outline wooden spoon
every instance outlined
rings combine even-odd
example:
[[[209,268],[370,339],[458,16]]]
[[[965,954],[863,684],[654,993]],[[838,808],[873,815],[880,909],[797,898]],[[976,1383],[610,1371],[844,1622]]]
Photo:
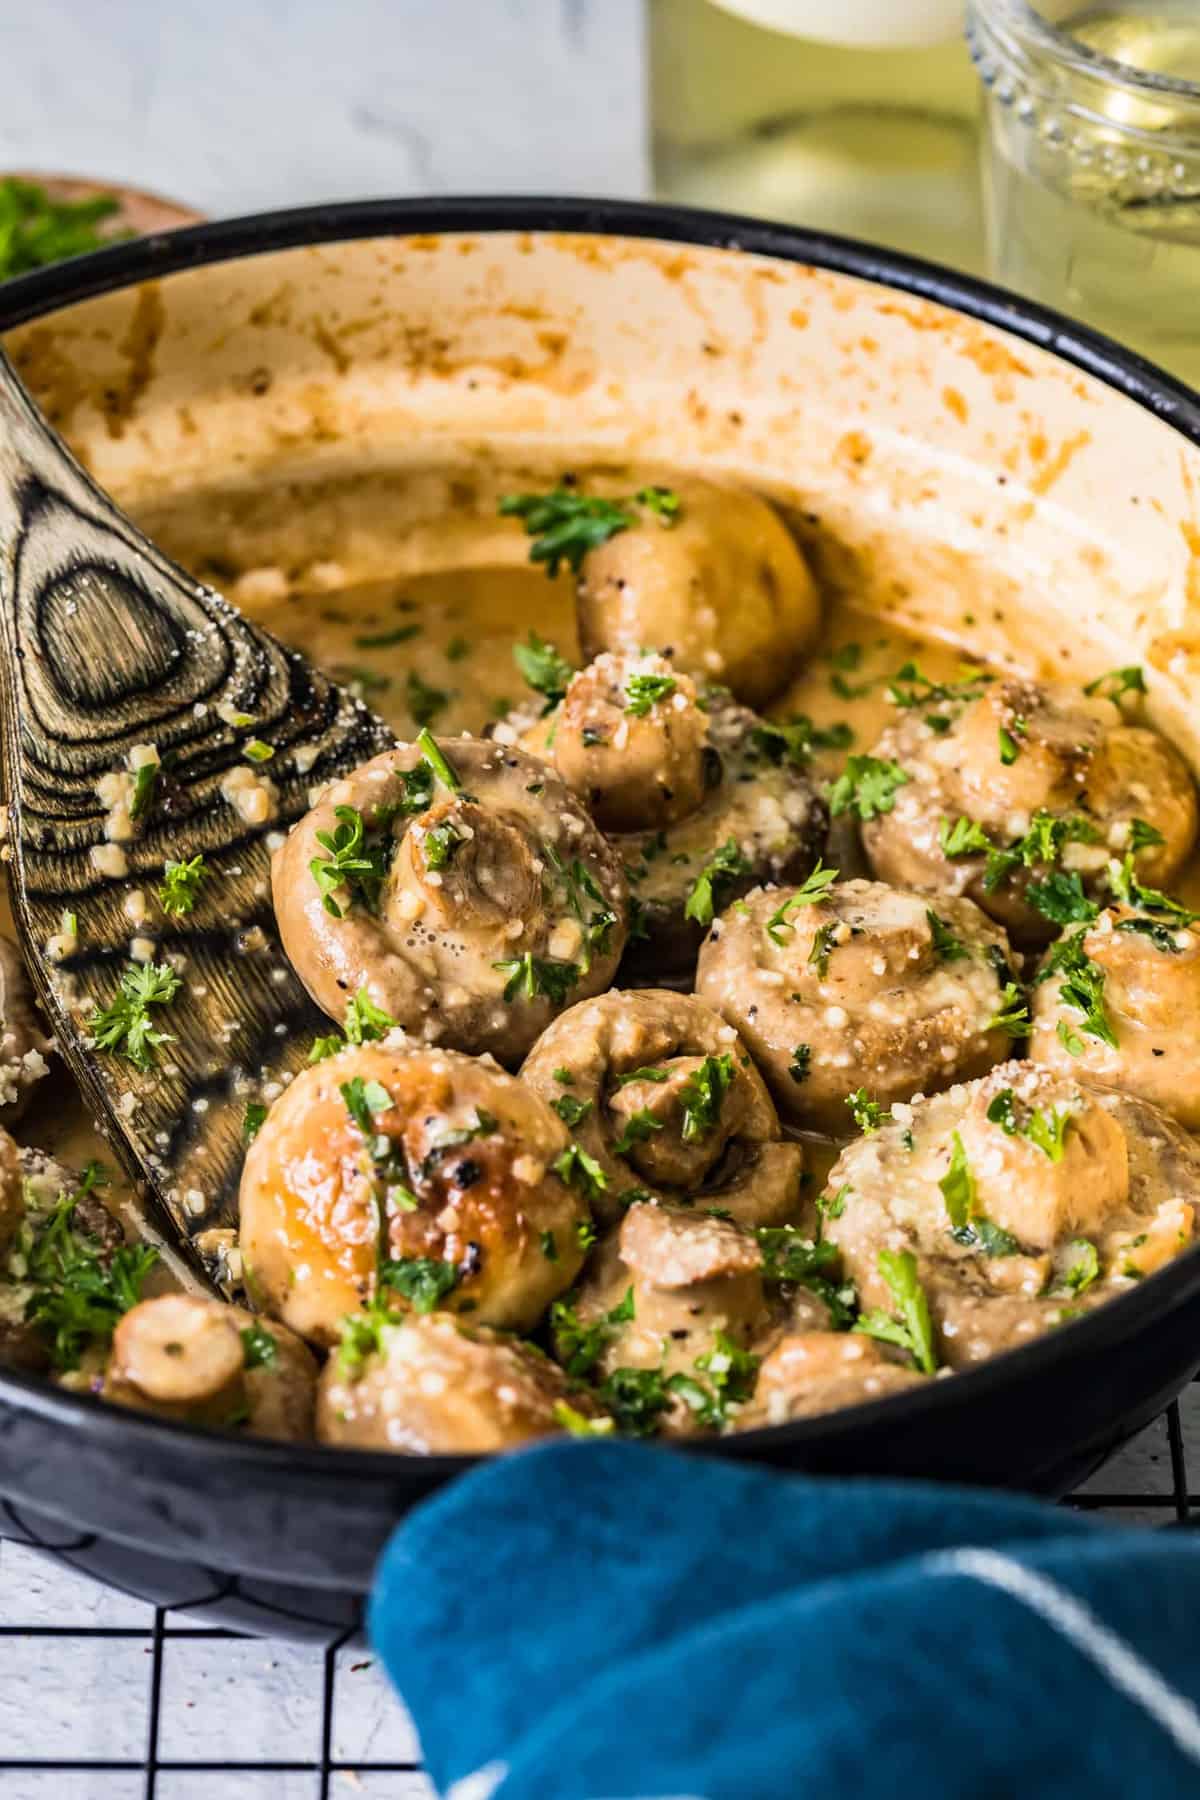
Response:
[[[14,911],[28,964],[62,1056],[159,1226],[168,1218],[195,1261],[216,1275],[221,1231],[234,1225],[247,1102],[269,1101],[306,1061],[315,1034],[328,1030],[280,950],[270,896],[270,844],[307,808],[309,789],[351,769],[395,740],[370,710],[157,551],[87,476],[38,412],[0,353],[0,643],[3,649],[3,756]],[[128,970],[149,964],[181,977],[173,998],[144,1008],[150,1023],[172,1041],[148,1047],[141,1069],[122,1051],[95,1047],[92,1014],[113,1004]],[[134,746],[152,746],[163,762],[132,837],[116,845],[111,835],[125,831]],[[158,899],[167,859],[185,863],[200,854],[206,868],[192,911],[170,914]],[[76,917],[77,946],[66,933],[60,962],[46,952],[63,933],[63,913]],[[96,784],[121,772],[104,801]]]

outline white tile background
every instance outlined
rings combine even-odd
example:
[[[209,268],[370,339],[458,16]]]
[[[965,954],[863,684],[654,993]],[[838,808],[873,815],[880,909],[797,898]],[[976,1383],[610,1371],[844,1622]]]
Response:
[[[109,0],[101,25],[95,0],[39,0],[38,6],[0,8],[0,68],[8,73],[0,116],[0,167],[88,172],[152,187],[218,214],[327,198],[423,192],[542,191],[637,194],[645,182],[640,0],[218,0]],[[0,1744],[9,1759],[138,1762],[145,1753],[152,1654],[150,1607],[97,1587],[18,1545],[0,1544],[0,1622],[23,1629],[0,1639]],[[324,1665],[321,1653],[304,1647],[206,1637],[185,1631],[165,1638],[159,1756],[180,1764],[214,1761],[235,1722],[238,1760],[307,1761],[319,1748]],[[420,1774],[355,1772],[355,1765],[419,1759],[412,1726],[365,1650],[338,1655],[333,1726],[333,1796],[426,1800],[431,1791]],[[1088,1488],[1125,1497],[1117,1517],[1163,1523],[1171,1469],[1161,1421],[1116,1458]],[[313,1774],[184,1771],[160,1774],[154,1800],[319,1800],[319,1779]],[[1,1800],[144,1800],[144,1779],[136,1772],[52,1770],[5,1775]],[[1200,1458],[1200,1388],[1185,1404],[1185,1424]],[[92,1626],[137,1634],[95,1639],[44,1634]]]

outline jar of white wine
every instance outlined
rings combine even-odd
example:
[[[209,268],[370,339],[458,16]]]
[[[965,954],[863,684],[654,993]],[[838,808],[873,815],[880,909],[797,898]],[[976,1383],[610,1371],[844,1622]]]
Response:
[[[652,151],[657,194],[676,201],[759,215],[853,236],[972,270],[982,265],[982,243],[975,136],[978,86],[963,39],[962,0],[650,0]]]

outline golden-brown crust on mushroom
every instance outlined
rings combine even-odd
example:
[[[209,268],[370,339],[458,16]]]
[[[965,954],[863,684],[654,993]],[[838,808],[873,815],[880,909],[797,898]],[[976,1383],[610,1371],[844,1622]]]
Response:
[[[569,1009],[544,1032],[524,1063],[520,1079],[545,1101],[571,1116],[573,1138],[601,1170],[605,1183],[593,1202],[599,1218],[614,1220],[633,1197],[643,1194],[667,1204],[684,1200],[720,1207],[744,1224],[775,1224],[795,1215],[805,1162],[800,1144],[783,1140],[774,1106],[737,1033],[700,999],[664,990],[640,989],[609,993]],[[706,1058],[720,1098],[710,1125],[690,1102]]]
[[[585,1418],[598,1416],[594,1402],[569,1382],[560,1369],[532,1346],[444,1313],[382,1325],[377,1348],[360,1363],[349,1364],[335,1351],[321,1376],[317,1413],[317,1437],[336,1445],[419,1454],[472,1454],[508,1449],[563,1430],[559,1409],[565,1405]]]
[[[1142,820],[1163,838],[1135,853],[1139,878],[1157,885],[1169,881],[1193,847],[1197,830],[1196,790],[1189,771],[1176,749],[1156,732],[1128,724],[1111,701],[1087,698],[1068,688],[1006,678],[990,683],[945,732],[935,732],[915,710],[884,731],[872,754],[899,764],[909,779],[895,791],[893,809],[863,824],[863,844],[874,871],[884,881],[942,893],[968,895],[1023,943],[1045,943],[1054,926],[1024,899],[1027,887],[1058,869],[1079,875],[1087,892],[1102,890],[1110,858],[1123,855],[1130,846],[1134,820]],[[1057,866],[1039,862],[1018,865],[987,886],[985,856],[979,852],[949,858],[942,849],[941,830],[964,818],[980,826],[999,850],[1022,840],[1038,812],[1079,823],[1079,833],[1062,845]]]
[[[649,645],[670,655],[679,668],[699,678],[728,685],[741,699],[759,706],[783,686],[819,625],[819,597],[802,554],[771,504],[747,489],[694,477],[672,481],[681,505],[668,529],[653,516],[616,535],[584,556],[578,587],[577,610],[581,648],[587,661],[604,651],[635,651]]]
[[[753,1400],[736,1415],[733,1428],[741,1432],[817,1416],[919,1386],[928,1379],[873,1340],[859,1333],[791,1332],[780,1339],[760,1364]]]
[[[283,947],[315,1001],[337,1019],[359,989],[412,1036],[472,1053],[490,1052],[508,1063],[516,1062],[562,1005],[606,988],[616,970],[627,932],[628,891],[617,859],[574,795],[544,764],[497,743],[454,738],[440,747],[460,786],[434,781],[419,745],[403,745],[374,759],[331,787],[293,830],[272,863],[273,896]],[[320,839],[337,831],[339,806],[361,814],[368,843],[386,866],[372,906],[360,891],[343,886],[328,896],[339,916],[332,914],[311,869],[330,857]],[[423,781],[414,799],[410,777],[415,770]]]
[[[698,703],[696,683],[658,654],[603,654],[572,678],[561,706],[527,736],[531,754],[549,754],[562,780],[583,798],[597,824],[608,834],[661,829],[692,816],[702,804],[709,781],[709,717]]]
[[[853,1129],[845,1097],[861,1087],[883,1107],[981,1073],[1008,1053],[1009,1035],[994,1024],[1010,974],[1006,936],[968,900],[939,897],[933,914],[929,896],[858,880],[835,883],[810,900],[798,901],[796,888],[760,889],[716,920],[699,956],[696,993],[738,1028],[783,1115],[793,1123],[843,1137]]]
[[[590,1220],[586,1200],[552,1169],[568,1146],[567,1131],[540,1097],[491,1063],[448,1051],[371,1045],[347,1050],[303,1072],[275,1103],[247,1155],[241,1186],[241,1243],[248,1289],[257,1305],[315,1343],[337,1342],[340,1320],[375,1297],[380,1259],[426,1259],[453,1267],[456,1283],[440,1303],[448,1310],[471,1310],[479,1322],[527,1331],[574,1277],[582,1262],[581,1232]],[[347,1103],[347,1087],[368,1107],[385,1098],[390,1103],[371,1110],[372,1138],[366,1139]],[[388,1303],[404,1307],[403,1294],[392,1287]]]

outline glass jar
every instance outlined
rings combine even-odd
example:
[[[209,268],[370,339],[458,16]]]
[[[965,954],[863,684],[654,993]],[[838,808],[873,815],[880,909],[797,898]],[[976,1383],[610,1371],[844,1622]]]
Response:
[[[984,211],[990,273],[1002,283],[1090,323],[1200,385],[1200,7],[1193,0],[1081,5],[1075,0],[968,0],[968,40],[986,92],[983,155]]]
[[[650,0],[649,29],[653,175],[657,195],[680,202],[755,214],[866,239],[968,269],[982,269],[983,253],[975,138],[978,88],[962,34],[961,0]]]

